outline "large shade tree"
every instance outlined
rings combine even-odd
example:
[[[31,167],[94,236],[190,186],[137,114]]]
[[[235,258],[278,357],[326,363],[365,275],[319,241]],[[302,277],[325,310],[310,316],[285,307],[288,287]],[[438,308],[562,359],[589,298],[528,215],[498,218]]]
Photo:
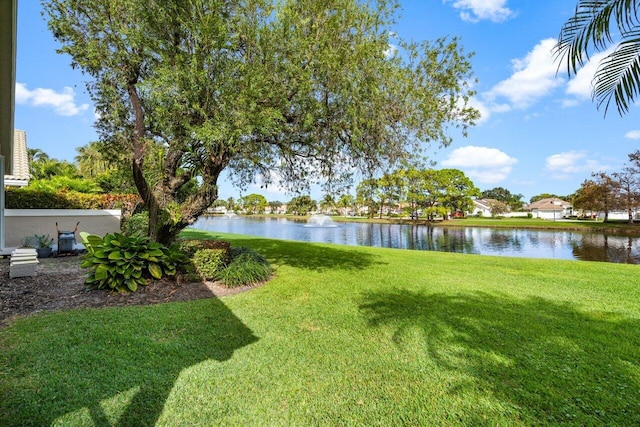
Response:
[[[523,205],[522,198],[525,197],[521,194],[512,194],[508,189],[501,187],[495,187],[495,188],[483,191],[480,197],[486,199],[494,199],[506,205],[513,210],[517,210],[522,208]]]
[[[613,50],[599,63],[593,82],[593,97],[599,109],[603,104],[606,112],[613,99],[621,116],[627,112],[639,94],[640,88],[640,20],[639,16],[640,2],[636,0],[579,0],[573,15],[562,27],[555,49],[557,56],[566,67],[569,76],[574,75],[589,60],[593,53],[605,51],[614,45]]]
[[[130,154],[135,185],[149,210],[149,237],[167,244],[185,227],[193,223],[218,197],[218,182],[224,170],[240,188],[255,180],[266,186],[276,181],[292,190],[304,190],[315,181],[337,190],[359,169],[369,174],[418,155],[425,143],[450,144],[449,126],[465,129],[479,116],[466,102],[472,94],[469,58],[455,38],[418,43],[406,43],[393,33],[397,3],[392,0],[362,1],[262,0],[43,0],[44,11],[54,36],[61,44],[60,52],[69,54],[73,64],[89,77],[87,86],[100,119],[96,123],[102,142]],[[177,197],[182,187],[196,179],[198,186],[183,202]]]
[[[598,213],[604,213],[604,222],[608,222],[609,215],[610,211],[621,207],[620,188],[618,183],[610,176],[601,171],[597,173],[592,173],[592,178],[584,181],[581,186],[571,198],[574,208],[582,210],[584,213],[588,212],[588,216],[591,217]]]

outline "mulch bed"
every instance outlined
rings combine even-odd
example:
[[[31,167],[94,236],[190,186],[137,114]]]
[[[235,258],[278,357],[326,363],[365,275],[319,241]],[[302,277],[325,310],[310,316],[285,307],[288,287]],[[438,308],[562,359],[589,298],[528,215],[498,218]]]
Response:
[[[180,281],[164,280],[156,281],[140,288],[134,293],[120,293],[88,288],[84,283],[88,271],[80,268],[81,256],[69,256],[65,257],[39,259],[36,277],[9,278],[10,263],[8,258],[0,259],[0,328],[8,326],[15,318],[29,315],[36,312],[89,307],[100,307],[146,305],[178,301],[186,301],[198,299],[224,296],[248,290],[253,287],[227,288],[218,283],[208,282],[198,282],[180,283]]]

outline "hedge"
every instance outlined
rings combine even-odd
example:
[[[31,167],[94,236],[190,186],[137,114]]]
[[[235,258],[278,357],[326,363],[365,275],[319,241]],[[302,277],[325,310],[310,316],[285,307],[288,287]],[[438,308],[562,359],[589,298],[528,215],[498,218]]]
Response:
[[[132,211],[134,206],[142,202],[139,196],[134,194],[90,194],[68,191],[51,192],[27,188],[21,188],[7,187],[5,190],[5,207],[8,209],[119,209],[124,208],[125,211]]]

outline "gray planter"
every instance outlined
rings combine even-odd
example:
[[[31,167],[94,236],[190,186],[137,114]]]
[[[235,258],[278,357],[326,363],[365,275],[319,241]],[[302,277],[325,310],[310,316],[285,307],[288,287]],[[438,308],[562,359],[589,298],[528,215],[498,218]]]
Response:
[[[50,247],[45,247],[43,248],[36,248],[36,250],[38,258],[47,258],[51,256],[52,254],[52,248]]]

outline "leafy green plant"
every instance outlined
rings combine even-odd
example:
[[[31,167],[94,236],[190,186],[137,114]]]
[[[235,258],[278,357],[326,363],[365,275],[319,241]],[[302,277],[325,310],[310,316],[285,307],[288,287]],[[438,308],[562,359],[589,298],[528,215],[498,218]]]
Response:
[[[191,256],[195,255],[196,252],[203,249],[220,249],[225,251],[227,259],[225,262],[227,263],[231,261],[231,246],[229,242],[218,240],[189,239],[184,239],[179,241],[180,249],[184,252]]]
[[[148,279],[160,279],[165,276],[174,276],[184,259],[176,248],[168,248],[158,243],[150,242],[147,238],[136,236],[127,237],[119,233],[105,235],[101,246],[95,251],[84,256],[81,266],[91,270],[85,283],[99,289],[108,289],[122,291],[136,291],[139,285],[146,285]]]
[[[54,239],[49,236],[51,235],[41,235],[35,234],[35,235],[27,237],[24,242],[24,246],[28,247],[39,248],[46,248],[50,247],[53,243]]]
[[[227,287],[237,287],[246,285],[250,285],[262,282],[268,279],[272,273],[271,267],[268,261],[259,253],[249,248],[244,247],[232,248],[232,260],[230,264],[216,275],[216,279],[221,280]]]
[[[225,267],[228,259],[228,253],[222,249],[202,249],[197,251],[196,252],[192,259],[195,270],[202,279],[207,280],[213,280],[219,272]]]
[[[127,236],[141,236],[146,235],[148,228],[148,212],[144,211],[130,216],[122,221],[121,229],[121,233]]]

